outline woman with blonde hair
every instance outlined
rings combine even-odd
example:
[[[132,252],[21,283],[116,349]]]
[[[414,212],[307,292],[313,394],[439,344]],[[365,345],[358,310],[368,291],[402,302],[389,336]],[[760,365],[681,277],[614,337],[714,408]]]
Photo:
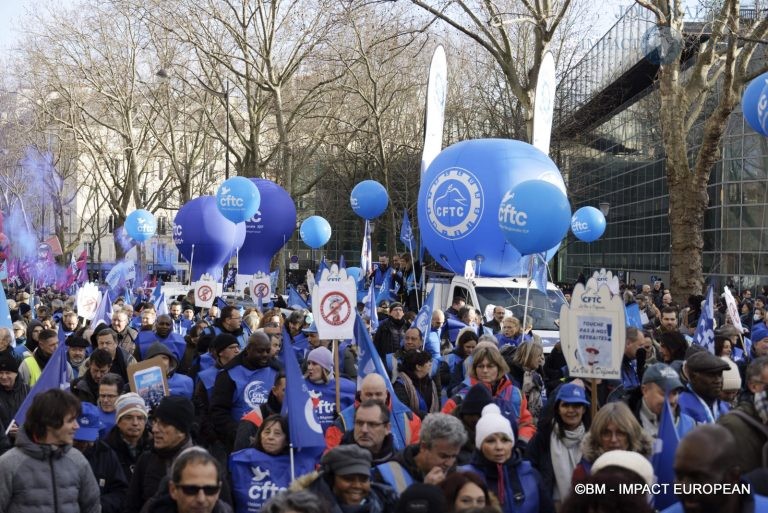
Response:
[[[584,482],[591,474],[591,467],[595,460],[603,453],[614,450],[622,450],[636,452],[646,457],[651,457],[653,439],[644,430],[628,406],[622,402],[612,402],[602,407],[594,417],[589,431],[582,441],[582,459],[573,471],[572,483]]]
[[[515,385],[523,391],[528,403],[528,408],[532,415],[534,424],[538,422],[543,407],[542,392],[544,385],[543,379],[539,371],[544,362],[544,352],[542,344],[532,341],[526,341],[518,346],[512,356],[510,368],[510,374]]]
[[[532,439],[536,432],[536,428],[527,405],[527,400],[519,388],[515,386],[509,375],[509,369],[498,348],[489,343],[484,343],[477,346],[472,354],[472,360],[469,370],[469,375],[455,395],[445,403],[442,412],[450,414],[457,406],[461,404],[470,388],[478,383],[482,383],[490,390],[494,403],[498,405],[503,415],[509,419],[517,429],[518,446],[522,451],[525,445]]]

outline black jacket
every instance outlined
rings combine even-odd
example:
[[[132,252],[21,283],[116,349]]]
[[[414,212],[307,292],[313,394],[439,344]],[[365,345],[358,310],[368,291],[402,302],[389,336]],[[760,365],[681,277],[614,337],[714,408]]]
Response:
[[[130,484],[127,498],[123,513],[139,513],[146,502],[156,494],[160,488],[160,483],[169,473],[173,461],[181,451],[193,445],[191,438],[187,438],[184,442],[172,449],[153,449],[139,456]]]
[[[93,446],[82,452],[90,464],[100,488],[102,513],[120,513],[128,491],[128,482],[116,453],[103,441],[97,440]]]
[[[14,387],[12,390],[6,390],[0,387],[0,422],[7,427],[16,413],[29,392],[29,386],[23,383],[21,379],[17,376]]]
[[[72,393],[78,397],[82,401],[97,404],[99,385],[92,378],[89,371],[86,370],[85,374],[72,381],[71,388]]]
[[[123,439],[117,426],[113,426],[104,440],[116,454],[128,482],[130,482],[133,475],[136,464],[140,456],[145,452],[150,450],[152,446],[149,430],[145,430],[135,450],[132,450],[127,443]]]
[[[167,480],[164,480],[157,494],[148,501],[141,510],[141,513],[178,513],[176,502],[171,497],[168,490]],[[232,513],[232,508],[226,503],[219,499],[215,505],[211,513]]]
[[[402,342],[404,338],[407,327],[404,318],[397,320],[390,317],[381,323],[375,334],[373,343],[383,362],[387,354],[394,353],[402,347]]]

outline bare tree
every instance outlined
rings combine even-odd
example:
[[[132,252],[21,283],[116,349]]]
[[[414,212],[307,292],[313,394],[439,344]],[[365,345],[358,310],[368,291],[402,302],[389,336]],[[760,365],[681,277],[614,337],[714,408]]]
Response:
[[[768,17],[741,18],[739,0],[723,0],[713,12],[711,20],[700,29],[702,37],[688,38],[696,53],[691,68],[685,69],[691,63],[677,58],[663,60],[657,77],[660,100],[659,112],[670,204],[669,217],[671,236],[670,268],[672,292],[677,298],[702,293],[704,281],[702,266],[704,215],[709,203],[707,186],[712,168],[721,155],[721,142],[727,126],[727,119],[739,101],[744,84],[766,69],[754,70],[757,47],[768,34]],[[636,0],[637,4],[651,12],[661,34],[679,38],[682,45],[682,34],[690,32],[681,3],[662,0]]]

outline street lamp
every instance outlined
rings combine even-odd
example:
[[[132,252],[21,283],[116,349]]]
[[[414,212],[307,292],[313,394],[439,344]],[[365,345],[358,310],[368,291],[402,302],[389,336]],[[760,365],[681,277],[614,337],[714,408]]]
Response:
[[[200,85],[200,87],[209,93],[220,98],[225,98],[225,104],[226,125],[225,134],[225,178],[229,180],[230,174],[230,161],[229,157],[230,139],[230,100],[229,102],[230,92],[229,79],[225,79],[225,91],[222,92],[212,89],[203,82],[199,77],[195,76]],[[169,74],[164,68],[160,68],[156,73],[157,77],[163,80],[170,78]]]
[[[610,210],[610,202],[604,201],[599,203],[599,209],[606,219]]]

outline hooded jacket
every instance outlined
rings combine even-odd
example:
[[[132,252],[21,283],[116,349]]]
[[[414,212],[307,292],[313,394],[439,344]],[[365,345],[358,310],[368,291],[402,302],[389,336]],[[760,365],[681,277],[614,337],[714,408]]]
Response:
[[[8,426],[29,392],[29,386],[25,384],[18,375],[15,380],[14,387],[10,390],[6,390],[0,386],[0,421],[4,426]]]
[[[97,513],[101,511],[99,488],[88,461],[80,452],[68,445],[58,447],[45,444],[38,444],[29,439],[25,430],[20,429],[17,435],[16,446],[0,457],[0,511],[7,513]]]

